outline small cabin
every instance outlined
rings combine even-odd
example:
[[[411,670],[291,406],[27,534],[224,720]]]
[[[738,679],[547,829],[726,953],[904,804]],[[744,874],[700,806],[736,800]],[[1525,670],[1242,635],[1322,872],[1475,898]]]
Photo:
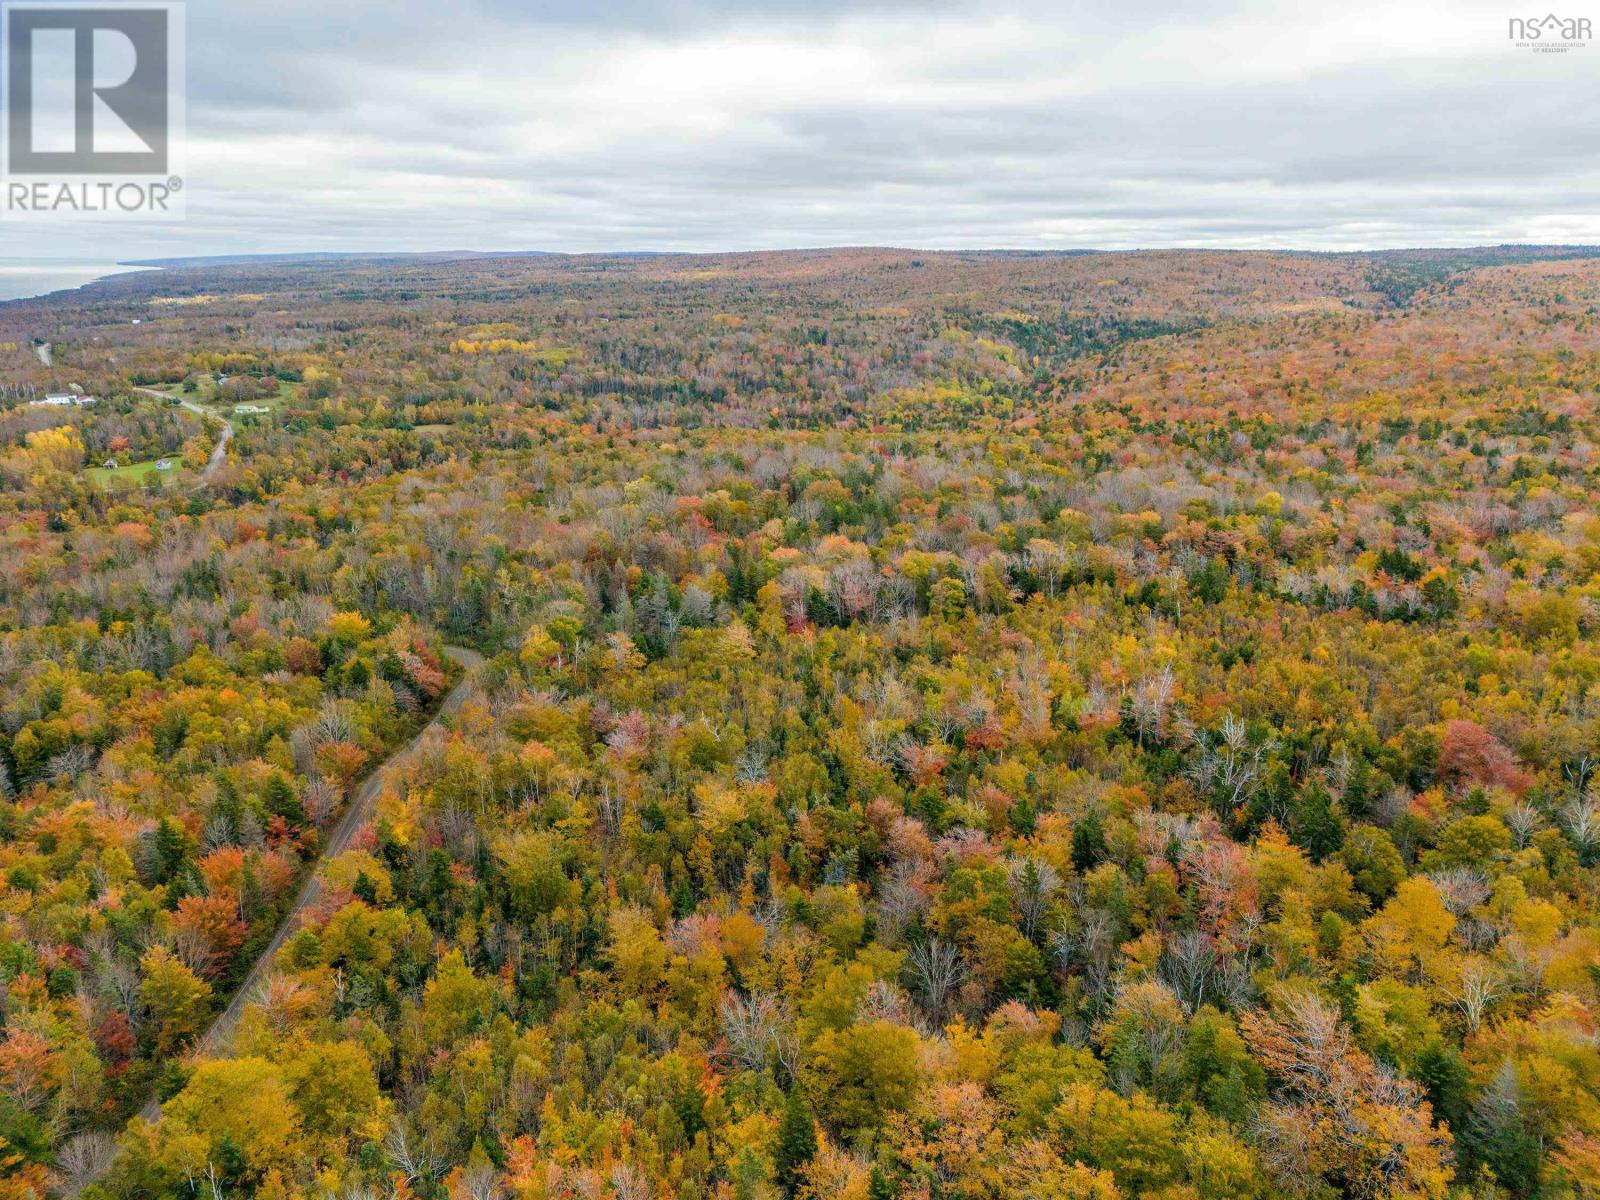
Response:
[[[173,463],[171,459],[164,458],[157,461],[156,466],[156,470],[163,472],[170,471],[173,467]]]

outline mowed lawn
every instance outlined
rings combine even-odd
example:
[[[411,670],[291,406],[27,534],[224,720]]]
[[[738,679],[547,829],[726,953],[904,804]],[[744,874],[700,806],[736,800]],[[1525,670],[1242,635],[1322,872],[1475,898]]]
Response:
[[[301,399],[303,395],[303,385],[275,379],[276,391],[264,392],[254,400],[240,400],[226,399],[220,396],[201,402],[221,416],[231,419],[235,416],[264,415],[260,414],[234,414],[234,406],[239,403],[263,405],[275,413],[286,405]],[[185,394],[186,398],[199,399],[195,395]]]
[[[120,465],[114,468],[94,467],[85,469],[86,478],[104,487],[118,481],[127,481],[142,486],[176,475],[183,469],[176,459],[171,470],[164,472],[157,470],[158,458],[145,461]]]

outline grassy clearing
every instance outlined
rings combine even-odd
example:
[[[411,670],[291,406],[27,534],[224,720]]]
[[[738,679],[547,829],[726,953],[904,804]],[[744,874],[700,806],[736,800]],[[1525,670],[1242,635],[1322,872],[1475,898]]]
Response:
[[[285,406],[300,402],[303,397],[303,385],[276,379],[276,391],[263,394],[252,400],[234,400],[215,395],[215,388],[211,386],[202,387],[201,391],[180,393],[187,399],[200,403],[221,417],[232,420],[238,417],[263,416],[267,414],[235,414],[234,409],[236,404],[262,405],[275,414]],[[207,379],[206,384],[214,384],[214,380]]]
[[[108,486],[120,481],[129,482],[142,487],[176,475],[182,468],[175,457],[172,469],[164,472],[157,469],[158,459],[125,464],[114,468],[98,467],[87,468],[84,473],[89,480],[101,486]]]

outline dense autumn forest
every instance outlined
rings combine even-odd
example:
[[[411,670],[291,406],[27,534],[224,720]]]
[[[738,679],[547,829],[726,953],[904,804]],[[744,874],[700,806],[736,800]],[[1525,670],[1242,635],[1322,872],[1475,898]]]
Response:
[[[1593,1200],[1600,1182],[1600,258],[1574,248],[1349,255],[1174,252],[1074,255],[839,251],[715,256],[423,257],[179,264],[0,310],[0,1198],[439,1200],[1048,1200],[1449,1197]],[[97,403],[33,403],[74,389]]]

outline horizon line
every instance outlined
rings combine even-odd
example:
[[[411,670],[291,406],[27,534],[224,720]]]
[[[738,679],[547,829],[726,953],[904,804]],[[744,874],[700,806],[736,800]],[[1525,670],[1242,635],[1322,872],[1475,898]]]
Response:
[[[479,249],[470,248],[253,251],[165,255],[141,258],[112,258],[116,266],[196,265],[233,262],[284,262],[323,259],[348,259],[448,257],[501,258],[710,257],[861,252],[949,255],[975,254],[1049,256],[1137,255],[1158,253],[1273,254],[1332,257],[1393,253],[1511,249],[1600,252],[1600,242],[1485,241],[1434,245],[1398,244],[1334,250],[1305,247],[1258,246],[1152,245],[1126,248],[994,246],[956,248],[866,243],[842,243],[816,246],[744,247],[688,250],[677,249],[620,248],[597,250],[555,250],[531,248]],[[29,261],[18,256],[5,256],[13,261]]]

